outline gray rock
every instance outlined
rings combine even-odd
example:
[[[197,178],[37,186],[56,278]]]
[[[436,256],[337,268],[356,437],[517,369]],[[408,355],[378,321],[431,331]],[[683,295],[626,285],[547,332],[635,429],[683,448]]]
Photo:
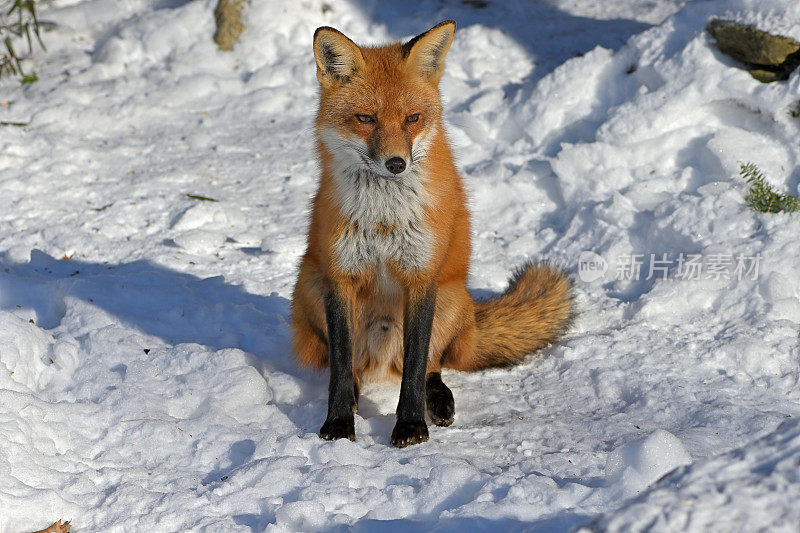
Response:
[[[777,81],[787,79],[792,71],[800,65],[800,43],[790,38],[765,32],[753,27],[726,20],[713,20],[707,25],[707,30],[716,42],[717,48],[723,53],[745,64],[753,77],[763,82]]]

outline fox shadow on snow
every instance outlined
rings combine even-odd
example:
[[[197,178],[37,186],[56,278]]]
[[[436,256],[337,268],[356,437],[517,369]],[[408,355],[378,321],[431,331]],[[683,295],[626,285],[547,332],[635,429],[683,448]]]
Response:
[[[79,299],[108,313],[118,323],[156,337],[168,344],[195,343],[217,350],[236,347],[252,355],[251,363],[266,379],[269,372],[281,372],[304,384],[301,389],[313,391],[321,386],[319,398],[323,400],[326,380],[324,374],[300,369],[291,355],[289,319],[289,299],[280,296],[251,294],[239,286],[229,284],[220,276],[203,279],[142,260],[120,264],[93,263],[76,260],[58,260],[34,249],[29,263],[12,263],[0,253],[0,308],[27,317],[35,317],[37,325],[45,329],[55,329],[67,315],[67,298]],[[324,416],[324,402],[319,402],[316,394],[299,402],[314,412],[305,416],[295,413],[299,418]]]

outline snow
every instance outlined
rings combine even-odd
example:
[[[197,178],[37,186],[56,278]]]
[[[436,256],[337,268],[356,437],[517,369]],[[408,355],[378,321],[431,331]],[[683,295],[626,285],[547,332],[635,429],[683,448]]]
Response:
[[[798,481],[800,474],[797,461],[800,450],[800,425],[795,421],[786,421],[770,434],[737,450],[706,459],[688,467],[678,468],[657,482],[640,496],[619,509],[602,515],[580,531],[635,531],[646,530],[673,531],[751,531],[758,530],[795,532],[800,519],[800,508],[784,504],[800,496]],[[753,512],[755,509],[770,510],[766,513]]]
[[[43,36],[48,49],[26,64],[40,80],[23,88],[11,79],[0,80],[0,120],[29,123],[0,131],[0,531],[31,531],[63,518],[78,531],[154,530],[296,531],[320,529],[482,531],[513,530],[796,531],[800,451],[800,292],[796,214],[758,214],[746,207],[738,163],[754,161],[777,189],[795,194],[800,190],[800,121],[789,113],[800,97],[800,73],[781,83],[760,84],[715,49],[703,28],[712,17],[731,18],[800,39],[800,4],[776,0],[609,2],[558,0],[547,2],[389,2],[329,0],[251,2],[246,9],[247,27],[233,53],[219,52],[212,41],[214,1],[53,0],[39,14],[58,25]],[[357,441],[322,442],[316,434],[325,416],[327,375],[299,369],[289,354],[288,308],[317,174],[311,131],[317,96],[310,39],[317,25],[335,26],[360,43],[410,37],[449,17],[460,23],[442,81],[449,129],[472,200],[474,246],[470,288],[480,297],[503,289],[509,271],[531,255],[563,264],[575,278],[579,317],[564,341],[515,368],[443,375],[455,395],[456,419],[450,428],[430,427],[431,441],[399,451],[389,445],[398,391],[396,383],[365,386],[356,418]],[[634,255],[641,260],[639,276],[624,276]],[[580,270],[587,259],[598,270]]]
[[[680,440],[669,432],[659,428],[647,437],[632,441],[615,450],[608,456],[605,471],[606,482],[610,485],[617,484],[622,492],[633,495],[643,490],[667,473],[682,465],[691,464],[691,458]]]

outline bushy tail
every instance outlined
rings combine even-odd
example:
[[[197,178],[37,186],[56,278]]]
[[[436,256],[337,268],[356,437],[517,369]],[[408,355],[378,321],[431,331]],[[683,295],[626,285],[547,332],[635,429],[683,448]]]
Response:
[[[473,364],[475,369],[497,366],[506,366],[521,362],[525,356],[557,340],[567,330],[573,316],[572,282],[563,271],[548,264],[529,262],[518,269],[510,279],[509,286],[505,293],[490,300],[476,303],[477,342]]]

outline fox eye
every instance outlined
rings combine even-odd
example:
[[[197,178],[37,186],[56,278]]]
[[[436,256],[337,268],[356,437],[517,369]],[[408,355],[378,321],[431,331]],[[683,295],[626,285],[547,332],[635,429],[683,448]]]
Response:
[[[362,114],[356,114],[355,116],[360,123],[367,124],[374,124],[378,121],[374,115]]]
[[[420,117],[420,113],[413,113],[415,114],[408,115],[405,120],[406,124],[410,124],[418,122]]]

